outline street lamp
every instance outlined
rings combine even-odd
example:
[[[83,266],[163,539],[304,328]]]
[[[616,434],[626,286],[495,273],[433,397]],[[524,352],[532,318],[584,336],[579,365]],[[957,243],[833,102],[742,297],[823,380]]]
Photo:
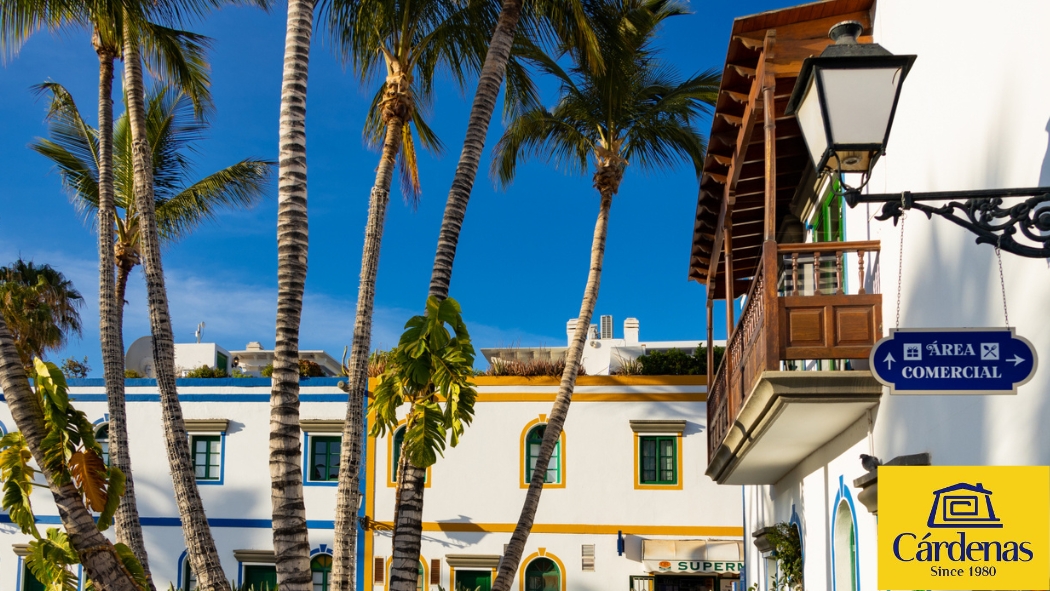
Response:
[[[788,103],[786,114],[795,115],[818,174],[837,173],[846,203],[852,208],[859,203],[883,203],[883,210],[875,219],[897,221],[906,209],[918,209],[931,218],[935,213],[977,234],[977,243],[985,243],[1022,256],[1036,258],[1050,257],[1050,187],[890,194],[860,194],[878,158],[884,154],[903,81],[915,60],[915,55],[894,55],[878,44],[858,44],[857,38],[863,30],[862,24],[846,20],[833,26],[828,35],[835,41],[818,56],[805,59]],[[843,173],[860,173],[862,181],[858,188],[845,185]],[[1003,208],[1003,198],[1030,196],[1028,200]],[[937,207],[921,203],[927,201],[946,201],[964,198]],[[1022,235],[1025,242],[1016,241]]]
[[[818,171],[829,170],[841,173],[862,173],[866,177],[886,147],[902,83],[916,59],[915,55],[894,55],[876,43],[858,45],[857,38],[864,29],[857,21],[845,21],[834,26],[828,35],[836,42],[827,47],[819,57],[806,58],[787,106],[787,115],[796,114],[805,140]]]

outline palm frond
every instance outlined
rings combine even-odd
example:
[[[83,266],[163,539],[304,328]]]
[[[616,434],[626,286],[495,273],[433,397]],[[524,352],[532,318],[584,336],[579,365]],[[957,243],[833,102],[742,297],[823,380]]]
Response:
[[[684,5],[676,0],[581,0],[594,37],[602,49],[602,64],[597,68],[584,46],[569,44],[562,45],[572,65],[566,69],[548,53],[534,51],[529,60],[539,72],[553,77],[560,85],[560,99],[550,111],[538,106],[521,110],[513,117],[495,150],[492,172],[504,187],[512,181],[519,161],[534,156],[576,172],[584,172],[592,155],[617,150],[616,155],[644,171],[668,168],[689,161],[699,173],[706,145],[703,136],[696,130],[702,118],[710,113],[718,94],[719,75],[711,70],[686,79],[660,61],[653,39],[665,19],[685,13]]]
[[[47,0],[17,1],[7,0],[0,3],[0,63],[5,63],[16,54],[27,39],[34,33],[44,29],[54,32],[61,28],[72,25],[86,26],[90,19],[86,3],[76,0]]]
[[[186,188],[170,199],[158,201],[156,209],[158,229],[162,239],[168,242],[178,240],[207,220],[213,219],[220,209],[249,208],[263,199],[275,163],[270,161],[248,159],[211,174]]]
[[[418,162],[410,124],[404,123],[401,130],[402,138],[400,152],[398,156],[398,164],[400,175],[400,181],[402,193],[406,202],[416,209],[420,201],[421,189],[418,167]]]
[[[47,117],[50,139],[37,138],[29,147],[51,160],[62,177],[63,184],[70,193],[71,200],[86,221],[91,217],[91,211],[98,207],[98,174],[99,160],[97,131],[84,122],[71,94],[61,84],[50,82],[35,86],[34,90],[39,94],[50,93],[51,97]]]
[[[142,25],[140,40],[144,63],[152,74],[177,86],[192,100],[195,112],[200,118],[211,109],[209,66],[205,57],[211,43],[210,38],[198,34],[166,27],[146,21]]]

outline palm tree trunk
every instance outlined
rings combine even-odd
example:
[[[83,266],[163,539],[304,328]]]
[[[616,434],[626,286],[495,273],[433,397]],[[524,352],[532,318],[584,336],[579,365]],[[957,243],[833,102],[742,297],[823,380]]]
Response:
[[[124,378],[124,350],[122,334],[122,299],[118,300],[114,285],[114,231],[115,209],[113,167],[113,115],[112,90],[116,50],[101,41],[96,30],[93,37],[100,64],[99,97],[99,198],[98,202],[100,338],[109,415],[108,428],[110,447],[110,463],[126,475],[126,488],[115,515],[116,538],[131,549],[143,567],[151,591],[156,591],[150,572],[138,512],[128,443]]]
[[[370,197],[369,212],[366,224],[355,322],[349,367],[349,398],[342,436],[340,467],[335,522],[333,566],[330,591],[353,591],[355,581],[357,522],[362,441],[364,434],[363,405],[366,397],[368,381],[367,371],[376,283],[383,230],[396,159],[401,147],[405,120],[399,117],[390,117],[386,122],[386,132],[375,182]]]
[[[501,11],[483,66],[471,111],[463,147],[445,209],[437,246],[428,295],[444,299],[448,296],[458,239],[465,217],[467,207],[484,147],[487,132],[504,78],[506,67],[522,10],[523,0],[503,0]]]
[[[126,289],[129,276],[134,267],[134,264],[129,265],[121,260],[117,260],[116,296],[117,316],[119,320],[117,325],[122,328],[123,309],[126,303]]]
[[[550,413],[537,460],[520,516],[502,560],[492,591],[508,591],[518,569],[527,539],[531,531],[546,477],[549,461],[562,432],[573,394],[583,350],[598,296],[608,228],[608,219],[612,198],[612,191],[603,191],[591,249],[590,269],[573,338],[566,356],[566,365],[561,379],[559,391]]]
[[[302,481],[299,404],[299,332],[307,268],[308,240],[306,147],[305,119],[309,56],[315,0],[289,0],[279,128],[278,228],[278,291],[275,352],[273,366],[270,421],[270,460],[273,545],[276,556],[277,585],[284,591],[310,591],[312,583],[309,560],[309,545]]]
[[[390,570],[390,591],[413,591],[417,589],[419,562],[421,543],[423,499],[426,469],[414,466],[410,461],[404,460],[396,490],[397,500],[395,507],[395,518],[392,545],[393,549]],[[402,458],[406,457],[402,450]]]
[[[464,144],[446,205],[436,251],[428,295],[444,299],[448,296],[457,245],[488,130],[502,83],[521,12],[523,0],[503,0],[500,15],[484,62],[469,119]],[[398,498],[392,543],[393,549],[390,578],[390,591],[412,591],[416,588],[422,529],[422,516],[425,470],[406,462],[403,478],[398,483]]]
[[[143,78],[137,37],[128,17],[123,24],[125,69],[124,86],[126,90],[132,145],[135,202],[140,221],[142,262],[147,288],[154,364],[161,403],[165,440],[176,500],[179,510],[191,564],[201,587],[210,591],[229,591],[230,587],[221,566],[197,486],[190,454],[189,444],[175,382],[174,347],[156,220],[150,146],[147,141]]]
[[[104,591],[141,591],[128,574],[110,542],[99,531],[90,512],[86,508],[79,492],[71,482],[61,485],[55,483],[55,474],[45,469],[43,473],[46,479],[72,547],[76,551],[89,579],[96,582]],[[13,419],[25,438],[37,466],[45,466],[42,447],[45,434],[43,411],[36,395],[30,388],[26,374],[13,344],[14,339],[0,315],[0,386]]]

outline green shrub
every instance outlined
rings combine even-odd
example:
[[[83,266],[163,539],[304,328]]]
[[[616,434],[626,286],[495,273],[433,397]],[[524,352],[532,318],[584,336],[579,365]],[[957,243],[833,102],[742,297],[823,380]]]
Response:
[[[317,363],[309,360],[299,359],[299,373],[300,377],[324,377],[325,375],[323,368]]]
[[[693,354],[689,355],[676,348],[666,351],[652,351],[638,358],[638,362],[642,365],[642,375],[707,375],[707,350],[705,345],[701,344],[695,349]],[[724,351],[724,347],[715,346],[714,352],[715,371],[720,364]]]
[[[91,369],[88,363],[88,358],[85,356],[82,361],[77,361],[74,357],[70,357],[65,360],[62,365],[61,368],[64,374],[70,378],[86,378]]]
[[[325,375],[323,368],[318,364],[312,361],[300,359],[299,364],[299,373],[300,377],[324,377]],[[270,363],[261,370],[260,374],[264,377],[272,377],[274,369],[272,363]]]
[[[139,372],[133,369],[125,369],[124,376],[127,379],[137,379],[146,377]]]
[[[801,542],[798,529],[794,524],[782,522],[772,526],[766,535],[767,539],[772,547],[772,555],[776,560],[778,567],[778,576],[774,584],[777,591],[793,591],[803,589],[804,585],[801,546]]]
[[[490,367],[482,375],[493,376],[513,376],[532,377],[536,376],[561,377],[564,371],[566,363],[564,359],[557,360],[545,359],[531,359],[526,361],[508,360],[496,358],[491,360]],[[586,375],[585,369],[581,363],[577,375]]]
[[[188,372],[185,376],[187,378],[226,378],[230,375],[223,369],[214,368],[207,365],[203,365]]]
[[[250,374],[246,373],[239,368],[235,367],[232,371],[231,376],[233,378],[249,378],[254,377]]]

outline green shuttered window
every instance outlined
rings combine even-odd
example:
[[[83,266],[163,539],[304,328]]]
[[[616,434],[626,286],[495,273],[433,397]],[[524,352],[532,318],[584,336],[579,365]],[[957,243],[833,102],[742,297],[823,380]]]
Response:
[[[641,484],[665,484],[672,485],[678,483],[677,464],[677,438],[673,436],[645,436],[640,438],[641,453],[640,480]]]

